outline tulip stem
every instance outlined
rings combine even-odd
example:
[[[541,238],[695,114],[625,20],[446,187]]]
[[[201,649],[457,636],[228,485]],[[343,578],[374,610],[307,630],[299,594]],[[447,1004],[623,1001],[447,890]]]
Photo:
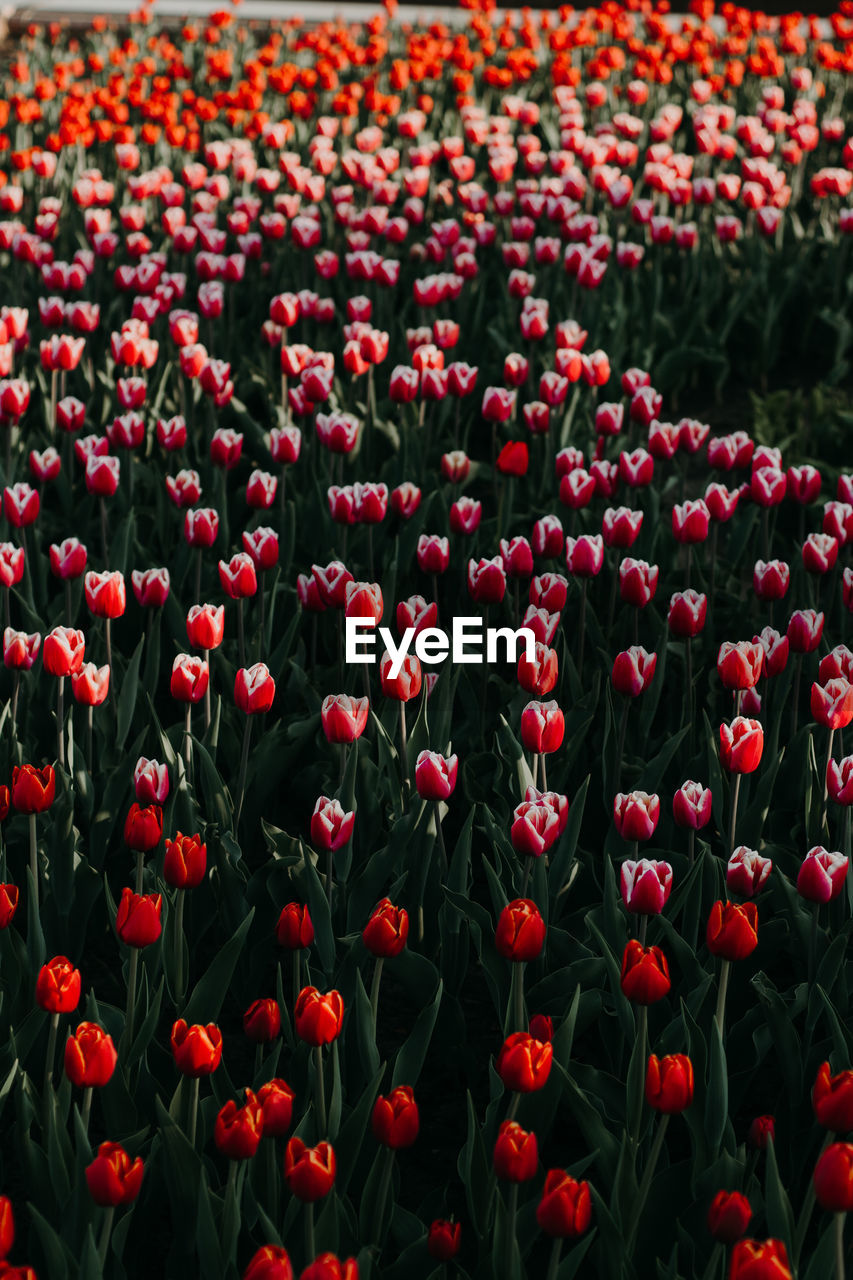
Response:
[[[385,1150],[380,1183],[377,1196],[373,1231],[371,1235],[371,1240],[379,1246],[382,1235],[382,1227],[388,1195],[390,1189],[395,1153],[393,1147],[386,1147]]]
[[[578,677],[582,681],[584,654],[587,596],[588,578],[583,578],[581,582],[581,595],[579,621]]]
[[[793,1248],[795,1265],[798,1264],[807,1233],[816,1200],[816,1196],[813,1178],[809,1179],[801,1213],[794,1233]],[[834,1140],[834,1134],[830,1131],[825,1136],[815,1164]]]
[[[98,1254],[101,1268],[105,1267],[108,1252],[112,1228],[115,1212],[115,1206],[110,1205],[106,1207],[105,1215],[104,1215],[98,1249]]]
[[[305,1203],[305,1244],[306,1262],[309,1264],[314,1261],[316,1254],[315,1234],[314,1223],[314,1206],[312,1202]]]
[[[528,886],[531,872],[532,858],[529,857],[525,857],[524,864],[524,872],[521,891],[521,897],[524,898],[527,896]]]
[[[803,655],[799,652],[796,657],[794,684],[792,703],[791,740],[796,736],[798,725],[798,712]]]
[[[204,728],[206,733],[209,729],[211,721],[211,702],[210,681],[208,680],[204,697]],[[204,650],[204,660],[208,665],[209,671],[209,650]]]
[[[185,889],[178,888],[177,892],[175,928],[175,995],[176,1001],[180,1001],[183,995],[184,978],[183,971],[183,924]]]
[[[81,1115],[81,1122],[84,1133],[88,1135],[88,1129],[91,1112],[94,1089],[93,1086],[87,1086],[84,1091]]]
[[[620,722],[615,775],[615,794],[621,793],[621,782],[624,751],[629,710],[629,702],[627,698],[623,702],[623,707]]]
[[[557,1280],[562,1246],[562,1237],[556,1236],[553,1241],[550,1255],[546,1280]]]
[[[136,995],[137,975],[139,952],[138,948],[132,946],[129,962],[125,1026],[122,1038],[128,1050],[132,1046]]]
[[[90,777],[94,777],[93,748],[93,707],[90,705],[87,709],[87,759]]]
[[[729,837],[729,853],[730,857],[734,853],[737,811],[741,779],[742,775],[738,772],[735,776],[732,794],[732,804]]]
[[[808,969],[808,978],[810,987],[814,982],[817,964],[817,958],[819,923],[820,903],[814,902],[813,907],[810,934],[810,939]]]
[[[446,876],[448,872],[448,861],[442,828],[440,801],[434,801],[434,810],[436,830],[436,838],[442,865],[442,872]]]
[[[199,546],[196,553],[195,570],[194,599],[194,603],[201,603],[201,586],[202,564],[202,548]]]
[[[185,708],[184,756],[187,775],[189,775],[192,761],[191,738],[191,725],[192,703],[187,701]]]
[[[513,962],[512,968],[511,985],[513,1031],[520,1032],[525,1031],[524,992],[524,961]]]
[[[101,530],[102,550],[105,568],[109,570],[109,552],[107,534],[107,522],[106,507],[104,499],[102,495],[99,500],[100,512],[100,522]]]
[[[295,1007],[298,996],[301,990],[301,963],[302,955],[301,948],[296,948],[293,954],[292,989],[292,1000]]]
[[[846,1215],[844,1211],[835,1213],[835,1280],[845,1280],[844,1240],[843,1235]]]
[[[820,829],[822,830],[826,825],[828,835],[827,816],[828,784],[828,773],[830,764],[832,760],[833,743],[835,730],[831,727],[829,731],[827,751],[826,766],[824,772],[824,781],[822,807]]]
[[[237,612],[238,636],[238,649],[239,663],[241,668],[245,667],[245,643],[244,630],[243,601],[242,597],[237,600],[238,607]]]
[[[516,1226],[518,1206],[519,1190],[519,1182],[513,1182],[510,1188],[506,1219],[505,1254],[505,1267],[508,1280],[516,1274],[515,1266],[516,1240]]]
[[[29,856],[30,868],[33,880],[33,888],[35,900],[35,907],[38,911],[39,903],[39,877],[37,847],[37,837],[36,814],[32,812],[29,816]]]
[[[17,744],[17,710],[20,688],[20,671],[15,669],[13,680],[13,688],[11,700],[10,713],[13,739]],[[8,589],[6,589],[5,594],[8,600]]]
[[[250,742],[252,717],[247,715],[244,731],[238,785],[238,802],[236,811],[234,828],[236,837],[244,799]]]
[[[539,755],[542,785],[542,791],[545,792],[548,790],[546,766],[546,753],[542,751]]]
[[[627,1253],[631,1257],[636,1234],[663,1144],[668,1124],[671,1116],[665,1113],[661,1116],[640,1186],[627,1237]]]
[[[723,1036],[727,992],[731,962],[727,959],[723,959],[721,965],[718,994],[715,1017],[721,1040]]]
[[[634,1124],[631,1139],[635,1152],[639,1145],[642,1124],[644,1093],[645,1089],[644,1072],[637,1072],[636,1081],[636,1097],[634,1101]],[[647,1057],[648,1029],[648,1006],[641,1005],[638,1012],[637,1039],[639,1047],[639,1061],[645,1065]],[[646,916],[642,916],[642,920],[646,921]]]
[[[400,728],[400,748],[401,768],[403,781],[404,795],[408,796],[410,788],[407,749],[407,732],[405,706],[405,702],[401,700],[399,704]]]
[[[380,985],[384,960],[383,956],[377,956],[375,961],[371,986],[370,998],[371,1014],[371,1022],[374,1040],[376,1040],[378,1005]]]
[[[46,1109],[48,1104],[48,1094],[52,1083],[55,1054],[60,1014],[54,1011],[51,1016],[44,1072],[44,1100]]]
[[[315,1065],[315,1109],[317,1113],[318,1140],[324,1139],[327,1131],[327,1119],[325,1093],[322,1046],[318,1045],[314,1047]]]
[[[188,1140],[191,1147],[195,1147],[197,1128],[197,1123],[200,1089],[200,1077],[197,1076],[192,1079],[190,1098],[190,1106],[188,1128]]]
[[[65,765],[65,749],[63,728],[64,726],[64,677],[60,676],[58,680],[57,693],[57,707],[56,711],[57,727],[57,757],[59,765],[64,769]]]
[[[692,827],[688,833],[688,862],[690,870],[694,866],[695,858],[695,831]]]
[[[638,931],[638,940],[641,946],[646,947],[646,940],[648,924],[648,913],[642,913],[640,916]]]
[[[718,1265],[724,1250],[724,1246],[721,1242],[717,1242],[713,1248],[706,1268],[703,1274],[703,1280],[712,1280],[712,1278],[719,1269]]]

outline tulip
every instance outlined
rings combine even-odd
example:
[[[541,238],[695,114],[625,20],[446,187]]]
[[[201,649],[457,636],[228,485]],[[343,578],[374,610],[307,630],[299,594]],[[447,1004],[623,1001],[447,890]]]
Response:
[[[29,865],[33,883],[32,887],[35,905],[38,906],[39,892],[39,875],[38,868],[36,815],[50,808],[55,798],[55,771],[49,764],[40,770],[28,764],[13,767],[10,794],[11,804],[16,810],[29,815]]]
[[[826,1148],[821,1155],[814,1170],[813,1179],[817,1201],[822,1208],[828,1211],[843,1214],[853,1209],[853,1144],[836,1142]]]
[[[135,765],[133,777],[135,794],[138,802],[143,805],[158,804],[162,805],[168,797],[170,788],[169,775],[167,766],[141,756]]]
[[[537,905],[529,899],[520,898],[512,901],[503,908],[499,918],[495,936],[496,949],[500,955],[516,964],[524,963],[537,959],[541,954],[545,944],[546,926]]]
[[[514,1121],[504,1120],[500,1127],[493,1154],[493,1164],[496,1176],[512,1183],[519,1183],[531,1180],[536,1174],[538,1166],[538,1147],[535,1133],[526,1131]]]
[[[659,947],[646,947],[636,939],[630,939],[623,954],[620,983],[623,992],[628,999],[641,1006],[646,1006],[661,1000],[669,991],[671,986],[668,965],[664,954]]]
[[[411,1146],[417,1138],[419,1131],[419,1114],[412,1088],[408,1086],[398,1086],[387,1097],[380,1095],[377,1099],[372,1110],[371,1127],[374,1137],[383,1145],[393,1151]],[[376,1215],[381,1219],[381,1212]]]
[[[261,1086],[257,1095],[263,1111],[263,1136],[283,1137],[289,1128],[292,1120],[294,1092],[283,1079],[274,1078]]]
[[[673,799],[673,817],[678,826],[688,830],[688,844],[689,862],[692,867],[694,859],[695,832],[705,826],[710,820],[712,812],[712,794],[710,788],[703,787],[700,783],[688,780],[675,793]]]
[[[772,860],[763,857],[756,851],[740,845],[732,853],[727,864],[726,875],[727,886],[730,890],[743,896],[751,898],[762,888],[772,869]]]
[[[619,793],[615,796],[613,804],[614,822],[621,837],[631,842],[646,841],[653,835],[658,823],[660,812],[660,798],[656,795],[650,795],[640,790],[626,794]]]
[[[649,1057],[646,1075],[645,1088],[645,1099],[651,1107],[664,1115],[676,1114],[682,1112],[693,1102],[693,1068],[690,1058],[683,1054],[675,1054],[658,1059],[654,1054]]]
[[[522,743],[526,749],[539,756],[542,768],[543,786],[547,787],[545,775],[545,755],[557,751],[562,744],[565,731],[565,722],[563,713],[555,699],[546,702],[534,701],[527,704],[521,714],[520,723]]]
[[[496,1068],[506,1089],[521,1093],[535,1092],[544,1087],[551,1070],[553,1051],[550,1042],[540,1042],[527,1032],[519,1031],[511,1035],[505,1040],[497,1059]]]
[[[80,1000],[82,980],[80,973],[65,956],[57,956],[41,967],[37,977],[35,995],[37,1004],[51,1015],[44,1074],[44,1098],[47,1106],[48,1091],[52,1084],[56,1044],[60,1015],[76,1010]]]
[[[751,1123],[747,1139],[748,1145],[755,1150],[765,1150],[769,1142],[775,1139],[775,1118],[771,1115],[763,1115],[755,1118]]]
[[[848,1132],[853,1130],[853,1072],[846,1070],[831,1076],[830,1065],[828,1061],[822,1064],[818,1071],[812,1091],[812,1102],[817,1122],[831,1132]]]
[[[758,642],[732,642],[726,641],[720,647],[717,659],[717,669],[723,688],[739,691],[753,688],[761,675],[764,656],[763,646]]]
[[[640,646],[636,645],[616,655],[612,671],[612,682],[615,690],[627,698],[636,698],[649,687],[654,676],[657,660],[657,654],[648,652]]]
[[[461,1223],[440,1219],[436,1219],[430,1224],[427,1241],[427,1249],[430,1256],[442,1262],[446,1262],[455,1257],[459,1250],[461,1243]]]
[[[118,1206],[129,1203],[136,1199],[140,1191],[144,1170],[143,1160],[137,1157],[134,1161],[119,1144],[106,1142],[99,1145],[97,1156],[86,1168],[85,1173],[88,1190],[95,1203],[111,1210]],[[106,1253],[102,1243],[102,1251]]]
[[[336,1171],[335,1153],[330,1143],[322,1142],[310,1149],[300,1138],[293,1136],[286,1146],[284,1168],[285,1180],[291,1193],[304,1203],[310,1204],[326,1196],[334,1184]]]
[[[715,1018],[721,1038],[723,1034],[727,990],[731,963],[749,956],[758,944],[757,932],[758,914],[756,905],[750,901],[742,905],[729,902],[716,901],[712,907],[706,930],[706,939],[710,954],[721,957],[722,961]]]
[[[222,1034],[215,1024],[189,1026],[184,1019],[179,1019],[173,1025],[171,1035],[171,1048],[176,1067],[185,1076],[194,1080],[214,1073],[220,1065],[222,1056]],[[191,1122],[190,1142],[194,1143],[194,1126]]]
[[[560,1169],[551,1169],[546,1174],[543,1192],[536,1211],[537,1223],[546,1234],[554,1238],[555,1246],[551,1257],[559,1260],[559,1244],[562,1239],[580,1237],[588,1230],[591,1218],[591,1200],[588,1182],[576,1180]]]
[[[19,903],[19,892],[17,887],[11,884],[0,884],[0,930],[7,928],[14,917]]]
[[[419,796],[423,799],[438,802],[447,800],[455,789],[458,769],[458,757],[454,754],[446,758],[435,752],[424,750],[417,757],[415,768],[415,785]]]
[[[369,709],[368,698],[354,698],[344,694],[329,695],[325,698],[321,708],[321,720],[324,733],[329,743],[350,744],[362,735],[366,726]]]
[[[720,1190],[714,1197],[709,1207],[707,1220],[708,1230],[715,1240],[723,1244],[732,1244],[744,1236],[752,1215],[752,1208],[746,1196],[739,1192]]]
[[[704,628],[707,611],[707,596],[690,589],[680,593],[674,593],[671,598],[668,613],[668,625],[672,634],[689,640],[699,634]]]
[[[232,1098],[219,1110],[214,1127],[214,1139],[217,1149],[233,1162],[252,1158],[257,1150],[263,1131],[263,1112],[260,1102],[252,1090],[245,1089],[245,1102],[240,1107]],[[229,1182],[233,1183],[233,1175],[229,1170]],[[232,1170],[236,1170],[236,1164],[232,1164]]]
[[[288,1253],[282,1246],[270,1245],[264,1245],[254,1253],[243,1273],[243,1280],[294,1280],[294,1274]]]
[[[793,1274],[789,1265],[786,1248],[782,1240],[770,1239],[762,1241],[751,1239],[742,1239],[735,1244],[732,1252],[728,1280],[792,1280]]]
[[[313,844],[321,850],[330,853],[344,847],[351,838],[355,819],[355,811],[345,812],[337,799],[332,799],[322,796],[317,799],[311,821],[311,837]]]
[[[513,820],[510,835],[513,846],[516,851],[527,858],[540,857],[550,849],[560,834],[560,823],[558,815],[549,805],[537,800],[529,801],[525,800],[513,811]],[[525,888],[529,875],[529,864],[525,871]]]
[[[830,852],[820,846],[816,846],[809,850],[800,868],[797,879],[797,890],[800,896],[819,905],[835,899],[842,892],[846,878],[849,859],[836,852]]]
[[[254,1000],[243,1015],[243,1029],[248,1038],[260,1046],[277,1038],[281,1030],[281,1016],[277,1001],[271,998],[263,998]]]

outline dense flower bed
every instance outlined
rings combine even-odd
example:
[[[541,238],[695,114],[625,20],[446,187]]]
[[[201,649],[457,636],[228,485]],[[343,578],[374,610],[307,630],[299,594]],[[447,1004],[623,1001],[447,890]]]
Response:
[[[4,654],[0,810],[0,1276],[345,1280],[410,1277],[810,1280],[843,1275],[853,1186],[850,971],[853,654],[845,645],[853,602],[853,475],[785,440],[763,445],[724,406],[735,379],[846,378],[850,359],[853,11],[847,2],[827,25],[695,3],[684,21],[650,5],[502,17],[474,11],[461,29],[404,27],[383,11],[365,27],[241,24],[238,9],[172,31],[144,12],[125,30],[32,29],[14,46],[0,108],[0,381]],[[536,648],[484,664],[432,663],[439,628],[473,615],[494,628],[529,628]],[[346,661],[348,619],[387,627],[374,663]]]

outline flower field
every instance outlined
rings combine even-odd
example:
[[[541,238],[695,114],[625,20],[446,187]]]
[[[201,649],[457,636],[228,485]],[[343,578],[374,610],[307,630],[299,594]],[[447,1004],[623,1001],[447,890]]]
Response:
[[[127,25],[32,26],[6,48],[0,104],[0,579],[4,627],[0,748],[0,1276],[24,1280],[415,1280],[841,1280],[853,1248],[853,1010],[851,826],[853,799],[853,462],[850,384],[853,337],[853,4],[828,19],[781,18],[699,0],[674,19],[665,2],[504,14],[476,8],[456,28],[403,22],[390,3],[367,24],[242,21],[239,6],[173,27],[144,10]],[[752,411],[770,388],[811,396],[792,424]],[[448,651],[443,636],[497,632],[495,651]],[[352,653],[355,619],[377,643]]]

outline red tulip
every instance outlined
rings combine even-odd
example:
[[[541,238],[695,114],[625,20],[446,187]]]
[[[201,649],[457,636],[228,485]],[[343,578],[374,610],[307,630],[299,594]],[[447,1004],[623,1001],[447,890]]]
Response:
[[[371,1126],[374,1137],[383,1145],[393,1150],[403,1149],[413,1145],[419,1133],[419,1113],[411,1086],[398,1086],[386,1097],[381,1095],[377,1098],[372,1111]]]
[[[663,998],[669,991],[671,986],[668,965],[664,954],[659,947],[646,947],[636,939],[630,939],[623,954],[621,973],[621,989],[628,999],[640,1005],[649,1005]]]
[[[692,1062],[688,1056],[683,1054],[673,1054],[660,1059],[652,1054],[648,1061],[645,1084],[645,1098],[652,1108],[664,1114],[676,1114],[685,1110],[692,1103],[694,1083]]]
[[[97,1155],[84,1171],[90,1195],[96,1204],[107,1207],[114,1207],[131,1202],[136,1199],[140,1191],[144,1170],[143,1160],[137,1157],[134,1161],[119,1144],[107,1142],[100,1144]]]
[[[790,1268],[785,1244],[780,1240],[771,1239],[760,1241],[749,1239],[742,1239],[735,1244],[732,1252],[728,1280],[792,1280],[793,1273]]]
[[[330,1043],[340,1035],[343,1022],[344,1006],[339,991],[333,990],[325,994],[320,993],[317,988],[310,986],[300,991],[294,1010],[294,1023],[297,1035],[305,1042],[315,1047]]]
[[[813,1179],[817,1201],[825,1211],[846,1213],[853,1209],[853,1144],[840,1142],[835,1142],[823,1151],[814,1170]]]
[[[52,1014],[73,1012],[79,1003],[81,992],[81,974],[65,956],[57,956],[40,968],[36,984],[36,1001],[41,1008]]]
[[[112,1077],[117,1061],[117,1051],[111,1037],[100,1025],[92,1022],[80,1022],[75,1033],[67,1039],[64,1052],[64,1063],[65,1073],[74,1085],[81,1088],[104,1087]]]
[[[729,961],[740,960],[751,954],[758,944],[757,932],[758,912],[754,903],[736,904],[729,901],[718,901],[713,904],[706,929],[706,939],[710,953]]]
[[[395,957],[401,953],[407,941],[409,929],[409,917],[406,911],[393,905],[387,897],[381,900],[374,909],[362,933],[362,939],[367,950],[376,957],[385,959]]]
[[[797,890],[801,897],[820,904],[833,900],[842,892],[847,876],[848,858],[836,852],[831,852],[820,846],[816,846],[809,850],[800,868],[797,879]]]
[[[591,1218],[591,1199],[588,1181],[576,1181],[560,1168],[547,1171],[542,1196],[536,1210],[537,1223],[546,1234],[554,1238],[577,1238],[588,1230]]]
[[[707,1221],[709,1231],[714,1239],[724,1244],[731,1244],[743,1237],[752,1216],[752,1208],[746,1196],[737,1191],[729,1192],[721,1189],[714,1197],[709,1208]]]
[[[241,1160],[251,1158],[257,1150],[263,1133],[263,1111],[257,1096],[247,1087],[244,1104],[240,1106],[233,1100],[228,1100],[218,1113],[214,1128],[214,1139],[217,1149],[230,1160]]]

